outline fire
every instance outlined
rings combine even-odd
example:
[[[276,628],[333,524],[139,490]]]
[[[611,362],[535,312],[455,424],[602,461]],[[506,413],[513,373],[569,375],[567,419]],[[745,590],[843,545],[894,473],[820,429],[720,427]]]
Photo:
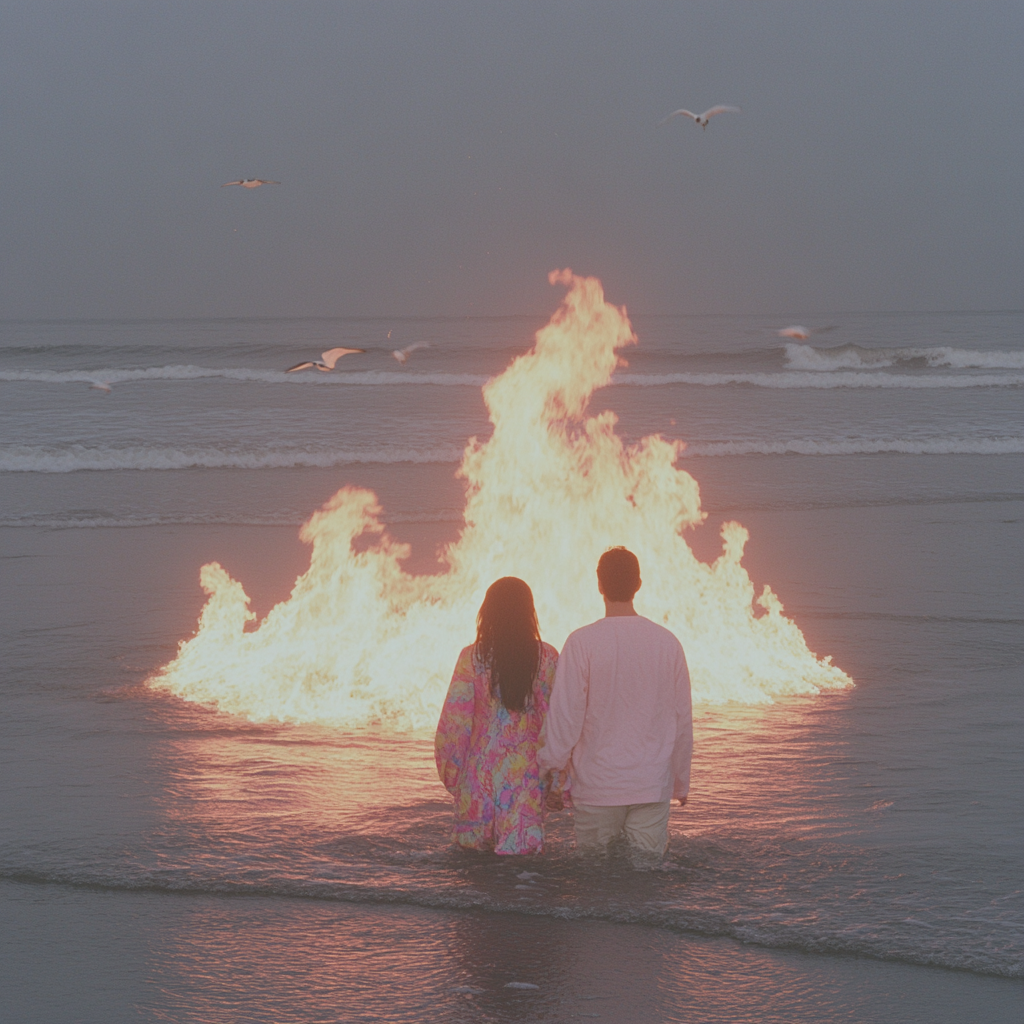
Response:
[[[570,631],[600,613],[594,573],[597,559],[609,546],[624,544],[639,556],[643,578],[637,610],[674,631],[686,649],[696,702],[764,703],[779,697],[853,685],[849,677],[827,658],[817,658],[768,586],[758,596],[740,561],[749,532],[736,522],[722,526],[723,552],[711,565],[698,561],[684,539],[685,529],[703,522],[698,484],[674,463],[684,444],[653,435],[627,447],[615,433],[616,417],[612,412],[586,415],[591,393],[609,382],[619,360],[616,350],[637,342],[624,308],[606,303],[599,280],[552,272],[549,280],[569,286],[563,303],[528,351],[482,389],[494,431],[488,441],[469,440],[459,472],[468,484],[465,527],[443,554],[449,571],[437,576],[410,576],[401,566],[410,549],[387,536],[374,493],[345,486],[304,524],[299,537],[312,546],[310,568],[296,582],[290,598],[275,607],[254,630],[245,590],[215,562],[202,567],[199,580],[209,597],[194,637],[181,643],[177,657],[150,679],[150,685],[255,721],[317,722],[352,727],[380,722],[397,729],[433,726],[459,649],[473,639],[476,609],[488,584],[502,575],[520,576],[534,589],[543,636],[559,648]],[[372,543],[355,552],[352,542],[368,534]]]

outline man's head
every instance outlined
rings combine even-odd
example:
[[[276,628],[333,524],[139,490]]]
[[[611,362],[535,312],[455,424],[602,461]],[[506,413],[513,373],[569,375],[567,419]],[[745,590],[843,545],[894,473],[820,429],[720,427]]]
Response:
[[[641,584],[639,563],[637,557],[624,547],[615,547],[606,551],[599,560],[597,570],[599,590],[603,597],[609,602],[631,602]]]

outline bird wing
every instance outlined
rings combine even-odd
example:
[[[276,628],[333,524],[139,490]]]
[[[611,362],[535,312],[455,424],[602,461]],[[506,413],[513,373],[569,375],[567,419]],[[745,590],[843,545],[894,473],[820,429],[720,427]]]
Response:
[[[317,364],[311,361],[304,361],[290,367],[284,372],[293,372],[313,367]]]
[[[428,343],[414,343],[400,350],[403,354],[407,355],[417,350],[429,347]]]
[[[282,182],[269,180],[257,179],[260,184],[279,184]]]
[[[741,112],[740,108],[731,106],[719,105],[704,112],[701,116],[704,120],[713,116],[725,112]]]
[[[404,364],[408,357],[405,351],[401,350],[396,350],[392,352],[393,357],[400,363]]]
[[[242,185],[244,180],[235,180],[237,181],[228,182],[220,187],[226,187],[230,185]]]
[[[336,347],[327,351],[322,354],[322,358],[325,364],[332,370],[340,358],[348,354],[363,353],[367,350],[359,348]]]
[[[666,116],[660,123],[663,124],[670,120],[674,117],[680,115],[686,116],[696,121],[698,116],[685,109],[679,109]]]

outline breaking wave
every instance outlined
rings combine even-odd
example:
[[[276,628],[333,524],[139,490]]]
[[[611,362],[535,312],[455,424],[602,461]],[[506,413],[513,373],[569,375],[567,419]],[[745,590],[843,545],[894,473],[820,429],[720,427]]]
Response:
[[[123,383],[147,381],[180,381],[222,380],[244,383],[326,386],[400,386],[481,387],[491,378],[483,374],[436,372],[369,371],[354,373],[315,373],[291,374],[275,370],[185,365],[171,365],[138,369],[52,370],[0,370],[0,382],[114,386]],[[1024,373],[944,375],[917,375],[912,373],[860,372],[844,365],[823,365],[780,372],[684,372],[619,374],[612,379],[611,386],[645,387],[675,385],[713,386],[744,385],[776,389],[883,388],[933,389],[1024,386]],[[809,346],[787,346],[814,351]]]
[[[72,473],[77,471],[223,469],[246,469],[327,468],[358,464],[458,464],[464,452],[455,446],[418,449],[383,447],[351,450],[282,448],[244,451],[211,447],[182,448],[137,446],[112,447],[75,444],[64,447],[16,445],[0,446],[0,472]],[[1024,436],[949,438],[886,438],[693,441],[681,452],[681,458],[763,455],[835,456],[890,453],[912,455],[1001,455],[1024,454]]]
[[[242,513],[221,513],[209,512],[197,514],[117,515],[88,514],[78,515],[67,513],[60,515],[31,514],[0,519],[0,528],[32,528],[56,530],[163,527],[168,526],[299,527],[308,516],[306,510],[265,515]],[[463,523],[461,511],[453,510],[445,512],[393,513],[380,518],[385,525],[440,523]]]
[[[977,387],[1019,387],[1024,385],[1024,374],[989,374],[925,376],[879,372],[821,372],[794,371],[790,372],[721,373],[717,372],[691,373],[633,374],[615,377],[613,385],[654,386],[685,384],[708,386],[743,385],[780,389],[891,388],[930,389]]]
[[[1002,917],[990,920],[963,915],[955,923],[940,918],[935,922],[897,913],[885,922],[845,926],[843,919],[809,914],[802,917],[768,913],[759,905],[722,907],[687,904],[691,901],[648,901],[638,894],[627,900],[563,900],[556,903],[539,887],[525,906],[519,890],[512,899],[496,885],[467,886],[407,877],[365,882],[357,869],[349,878],[329,878],[313,872],[307,877],[266,871],[255,865],[241,871],[206,871],[187,868],[111,870],[102,866],[18,865],[0,864],[0,878],[25,884],[57,885],[113,892],[145,892],[207,896],[244,896],[254,899],[298,898],[310,901],[377,906],[408,906],[444,910],[485,910],[491,913],[637,925],[708,938],[730,938],[763,948],[788,949],[810,954],[853,955],[884,961],[959,970],[987,977],[1020,978],[1023,972],[1018,956],[1019,925]],[[410,859],[438,872],[440,858],[431,850],[403,858],[382,845],[387,859],[374,865],[379,876],[392,874],[395,860]],[[545,873],[594,885],[581,867],[545,856]],[[978,941],[977,922],[997,927],[1000,944]],[[662,875],[684,866],[670,864],[659,869]],[[889,809],[880,801],[869,809],[875,813]]]
[[[831,456],[894,453],[913,455],[953,455],[957,454],[982,455],[1024,454],[1024,437],[1001,437],[997,438],[902,439],[849,439],[829,440],[795,439],[783,441],[733,441],[695,442],[687,445],[682,457],[704,457],[750,455],[812,455]]]
[[[786,361],[792,369],[808,371],[831,371],[843,369],[874,369],[896,366],[965,369],[1024,369],[1024,351],[1003,352],[966,350],[949,347],[866,348],[852,344],[826,348],[790,343],[785,346]]]
[[[163,366],[132,369],[107,368],[92,370],[0,370],[0,381],[63,384],[111,385],[128,382],[161,380],[170,381],[189,381],[209,379],[221,379],[246,383],[309,385],[333,385],[366,386],[424,384],[443,386],[466,386],[481,387],[489,378],[484,375],[441,372],[417,373],[390,371],[291,373],[277,370],[186,365]]]
[[[129,447],[93,447],[76,444],[60,448],[55,447],[16,445],[0,447],[0,472],[66,473],[84,470],[179,470],[195,468],[221,468],[266,469],[304,467],[327,468],[349,464],[458,463],[462,457],[462,450],[457,448],[410,449],[382,448],[360,450],[316,449],[273,449],[258,451],[235,451],[209,447],[185,448],[133,446]]]

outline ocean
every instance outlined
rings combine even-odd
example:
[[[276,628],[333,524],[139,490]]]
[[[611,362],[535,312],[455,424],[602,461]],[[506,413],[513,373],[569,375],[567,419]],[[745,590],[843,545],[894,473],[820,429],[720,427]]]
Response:
[[[467,479],[457,474],[468,440],[492,435],[481,387],[530,348],[546,317],[0,322],[0,554],[3,570],[0,832],[0,1005],[11,1022],[232,1021],[900,1021],[1019,1021],[1024,1013],[1024,815],[1021,811],[1024,428],[1024,313],[835,314],[813,318],[805,338],[779,337],[786,323],[770,316],[631,316],[638,342],[588,404],[592,414],[611,409],[628,452],[650,434],[684,442],[675,465],[698,483],[703,520],[681,527],[689,549],[707,566],[722,555],[721,525],[736,520],[750,533],[742,561],[756,594],[767,583],[818,659],[829,658],[854,684],[735,689],[714,679],[698,691],[692,798],[672,815],[670,851],[661,865],[634,864],[625,850],[592,862],[574,856],[569,814],[552,817],[548,852],[530,861],[460,855],[448,843],[450,805],[433,767],[431,728],[440,686],[390,663],[389,699],[348,720],[328,698],[351,684],[325,671],[276,696],[239,661],[230,692],[162,689],[160,671],[195,632],[204,601],[199,567],[214,560],[244,586],[257,626],[291,594],[311,555],[298,530],[342,485],[373,490],[385,534],[409,546],[400,563],[414,577],[443,573],[438,555],[466,527]],[[300,640],[317,649],[376,643],[373,615],[318,621]],[[544,637],[560,645],[566,620],[582,625],[602,614],[596,588],[579,587],[540,618]],[[329,373],[283,371],[336,345],[364,348]],[[476,592],[468,596],[460,644],[472,642]],[[403,365],[390,352],[417,344]],[[454,667],[459,643],[439,655]],[[704,659],[699,636],[682,637]]]

